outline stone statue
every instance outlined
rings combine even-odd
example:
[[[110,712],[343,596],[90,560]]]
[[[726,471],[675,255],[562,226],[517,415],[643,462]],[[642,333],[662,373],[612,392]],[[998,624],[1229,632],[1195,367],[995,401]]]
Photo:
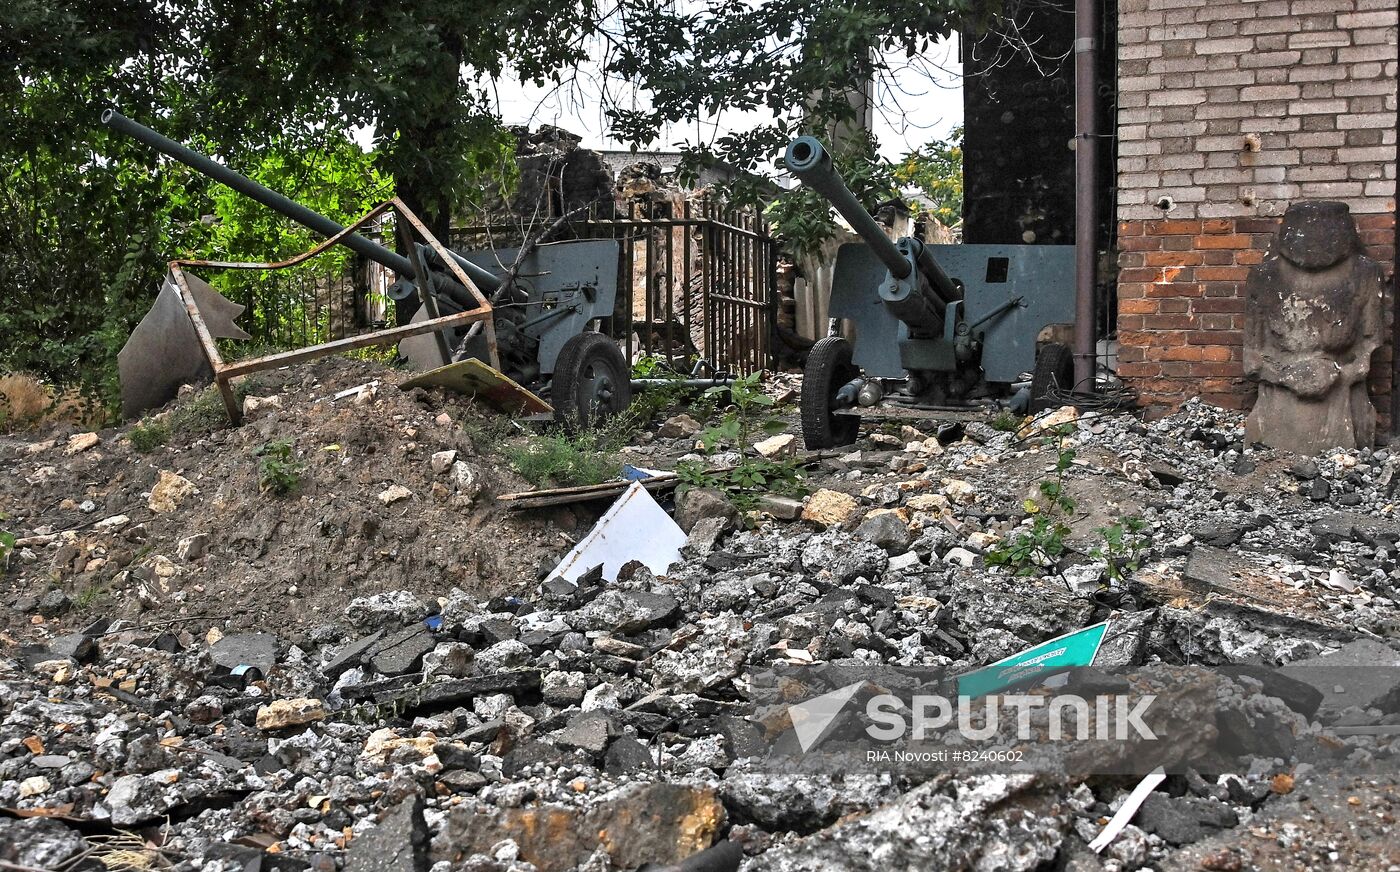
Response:
[[[1290,205],[1265,259],[1251,270],[1247,280],[1243,362],[1246,376],[1258,381],[1258,398],[1247,420],[1247,439],[1309,456],[1331,449],[1370,446],[1375,439],[1376,413],[1366,391],[1372,353],[1379,347],[1384,322],[1382,305],[1384,278],[1380,265],[1363,255],[1361,241],[1346,203],[1315,201]]]

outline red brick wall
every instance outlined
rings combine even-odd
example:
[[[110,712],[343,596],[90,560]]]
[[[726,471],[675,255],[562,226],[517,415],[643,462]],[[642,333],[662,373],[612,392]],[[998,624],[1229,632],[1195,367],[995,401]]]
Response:
[[[1140,402],[1152,417],[1167,413],[1193,395],[1225,408],[1246,409],[1253,403],[1253,386],[1243,378],[1242,335],[1244,324],[1244,286],[1250,267],[1261,261],[1277,229],[1278,218],[1128,220],[1119,223],[1119,254],[1118,374],[1138,390]],[[1394,214],[1372,214],[1355,217],[1369,256],[1384,262],[1389,271],[1394,263]],[[1371,393],[1381,415],[1383,426],[1388,426],[1392,367],[1391,348],[1387,343],[1372,359]],[[1393,301],[1387,301],[1387,312],[1394,312]]]
[[[1117,219],[1119,223],[1119,373],[1155,415],[1194,395],[1231,408],[1248,408],[1254,393],[1242,374],[1243,284],[1249,267],[1260,261],[1286,207],[1301,200],[1340,200],[1348,205],[1374,258],[1393,263],[1397,150],[1397,0],[1118,0]],[[1388,424],[1391,369],[1389,347],[1373,358],[1372,395]]]

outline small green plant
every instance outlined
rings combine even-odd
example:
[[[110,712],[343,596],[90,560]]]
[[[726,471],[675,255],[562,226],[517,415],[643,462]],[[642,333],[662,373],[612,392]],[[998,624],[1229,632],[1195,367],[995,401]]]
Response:
[[[1147,522],[1139,517],[1131,516],[1119,520],[1105,527],[1097,528],[1103,542],[1091,550],[1090,557],[1106,562],[1108,577],[1115,582],[1121,582],[1126,574],[1139,568],[1142,557],[1150,543],[1150,537],[1146,534]]]
[[[1019,576],[1030,575],[1053,565],[1066,552],[1066,541],[1071,532],[1065,520],[1074,513],[1076,506],[1065,490],[1065,474],[1072,465],[1077,453],[1071,448],[1064,447],[1062,439],[1073,429],[1071,425],[1053,429],[1043,443],[1057,450],[1054,476],[1038,483],[1041,499],[1025,499],[1023,507],[1032,518],[1031,526],[1018,530],[988,550],[985,563],[992,566],[1008,566]]]
[[[6,530],[0,529],[0,572],[7,571],[10,557],[16,546],[17,539],[14,534]],[[0,519],[4,519],[1,515]]]
[[[259,459],[259,485],[262,492],[277,495],[284,495],[291,492],[298,486],[304,466],[293,458],[293,445],[291,440],[283,439],[268,442],[259,447],[255,452]]]
[[[168,420],[168,427],[172,435],[187,436],[204,435],[229,426],[228,414],[217,386],[209,385],[188,401],[171,409]],[[241,403],[246,396],[257,390],[259,382],[253,377],[247,377],[232,386],[236,400]]]
[[[81,608],[86,608],[93,605],[100,600],[105,591],[100,584],[95,581],[75,594],[73,600],[74,604]]]
[[[168,443],[171,436],[171,431],[169,425],[159,420],[141,421],[128,432],[128,440],[133,449],[141,453],[146,453]]]
[[[996,430],[1002,432],[1014,432],[1020,427],[1021,421],[1020,417],[1010,412],[1004,411],[995,416],[989,423],[991,427]]]
[[[799,466],[794,459],[774,460],[751,454],[750,442],[757,433],[773,435],[786,429],[781,420],[767,416],[766,411],[774,405],[773,398],[761,390],[759,373],[736,378],[729,385],[707,389],[701,397],[712,402],[721,394],[728,393],[732,406],[718,421],[701,431],[698,438],[708,454],[725,445],[732,445],[739,454],[739,460],[732,468],[716,470],[695,462],[681,463],[677,468],[681,491],[699,487],[715,488],[722,491],[741,509],[752,507],[760,490],[796,495],[803,491]]]
[[[533,437],[523,444],[508,445],[503,451],[507,459],[520,475],[537,487],[561,486],[565,487],[598,484],[615,478],[619,467],[608,453],[599,448],[596,434],[588,431],[572,437],[560,430]]]

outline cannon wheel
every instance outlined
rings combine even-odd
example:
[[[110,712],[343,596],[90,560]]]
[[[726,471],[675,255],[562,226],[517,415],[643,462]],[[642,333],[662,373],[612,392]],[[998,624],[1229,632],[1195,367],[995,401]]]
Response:
[[[1051,398],[1050,394],[1054,391],[1068,392],[1074,388],[1074,365],[1072,353],[1068,347],[1061,343],[1048,343],[1039,349],[1031,382],[1028,411],[1033,415],[1059,405],[1061,401]]]
[[[860,418],[855,416],[832,414],[837,391],[843,386],[859,376],[860,370],[852,364],[852,350],[848,340],[837,336],[829,336],[818,341],[811,350],[805,368],[800,400],[802,428],[805,446],[809,449],[822,449],[853,443],[859,434]]]
[[[551,402],[555,410],[555,420],[571,430],[581,431],[596,427],[610,417],[623,411],[631,402],[630,369],[615,342],[600,332],[583,332],[569,339],[562,348],[556,361],[550,393]]]

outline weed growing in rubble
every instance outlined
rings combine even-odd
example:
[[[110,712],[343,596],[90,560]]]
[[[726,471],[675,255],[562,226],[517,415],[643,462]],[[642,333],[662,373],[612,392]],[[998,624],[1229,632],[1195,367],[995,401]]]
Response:
[[[14,534],[6,530],[0,529],[0,572],[5,571],[8,567],[10,557],[16,546],[17,539]],[[4,516],[0,514],[0,520],[3,520]]]
[[[1009,567],[1019,576],[1030,575],[1044,568],[1053,566],[1066,551],[1066,541],[1071,532],[1065,521],[1076,510],[1075,502],[1065,493],[1064,476],[1073,463],[1077,452],[1062,445],[1061,440],[1073,429],[1063,425],[1046,436],[1045,445],[1058,448],[1054,476],[1038,483],[1041,500],[1027,498],[1022,506],[1033,519],[1029,528],[1021,528],[988,550],[985,560],[988,565]]]
[[[795,495],[802,492],[799,468],[793,459],[776,460],[751,455],[750,443],[757,434],[774,435],[786,428],[783,421],[766,416],[775,401],[760,388],[760,373],[735,378],[729,385],[707,389],[701,397],[712,400],[725,392],[730,395],[732,406],[717,423],[702,430],[699,439],[708,454],[725,445],[733,445],[740,456],[733,468],[713,469],[700,463],[690,462],[679,464],[676,470],[683,490],[694,488],[713,488],[722,491],[741,509],[752,508],[759,490]]]
[[[1065,474],[1074,462],[1076,451],[1063,445],[1063,438],[1073,432],[1073,424],[1064,424],[1052,429],[1043,444],[1058,448],[1054,476],[1038,483],[1041,499],[1026,499],[1023,506],[1032,519],[1030,526],[1021,528],[987,551],[986,564],[1010,567],[1018,576],[1030,575],[1055,565],[1067,550],[1066,540],[1072,531],[1064,521],[1076,511],[1076,504],[1065,492]],[[1146,521],[1137,517],[1128,517],[1096,530],[1102,541],[1089,552],[1089,556],[1105,562],[1110,581],[1121,582],[1125,574],[1137,568],[1149,544]]]
[[[259,458],[259,484],[261,492],[283,495],[295,490],[305,467],[293,458],[293,446],[290,440],[283,439],[266,442],[255,451]]]
[[[73,601],[75,605],[81,608],[86,608],[92,606],[100,600],[104,591],[103,587],[95,581],[94,581],[75,595]]]
[[[168,443],[171,436],[170,426],[163,421],[153,420],[148,422],[143,421],[132,427],[127,436],[128,441],[134,450],[141,453],[146,453]]]
[[[1000,432],[1015,432],[1021,425],[1022,418],[1010,412],[1004,411],[993,418],[989,423],[992,428]]]
[[[1126,573],[1137,569],[1150,542],[1146,532],[1148,522],[1136,516],[1125,518],[1107,526],[1098,528],[1097,532],[1103,540],[1102,544],[1091,550],[1090,556],[1106,563],[1109,579],[1120,583]]]
[[[550,432],[530,439],[525,444],[505,446],[504,453],[507,459],[520,475],[537,487],[561,486],[565,487],[597,484],[616,478],[617,464],[598,445],[596,433],[586,432],[573,436],[560,432]]]

